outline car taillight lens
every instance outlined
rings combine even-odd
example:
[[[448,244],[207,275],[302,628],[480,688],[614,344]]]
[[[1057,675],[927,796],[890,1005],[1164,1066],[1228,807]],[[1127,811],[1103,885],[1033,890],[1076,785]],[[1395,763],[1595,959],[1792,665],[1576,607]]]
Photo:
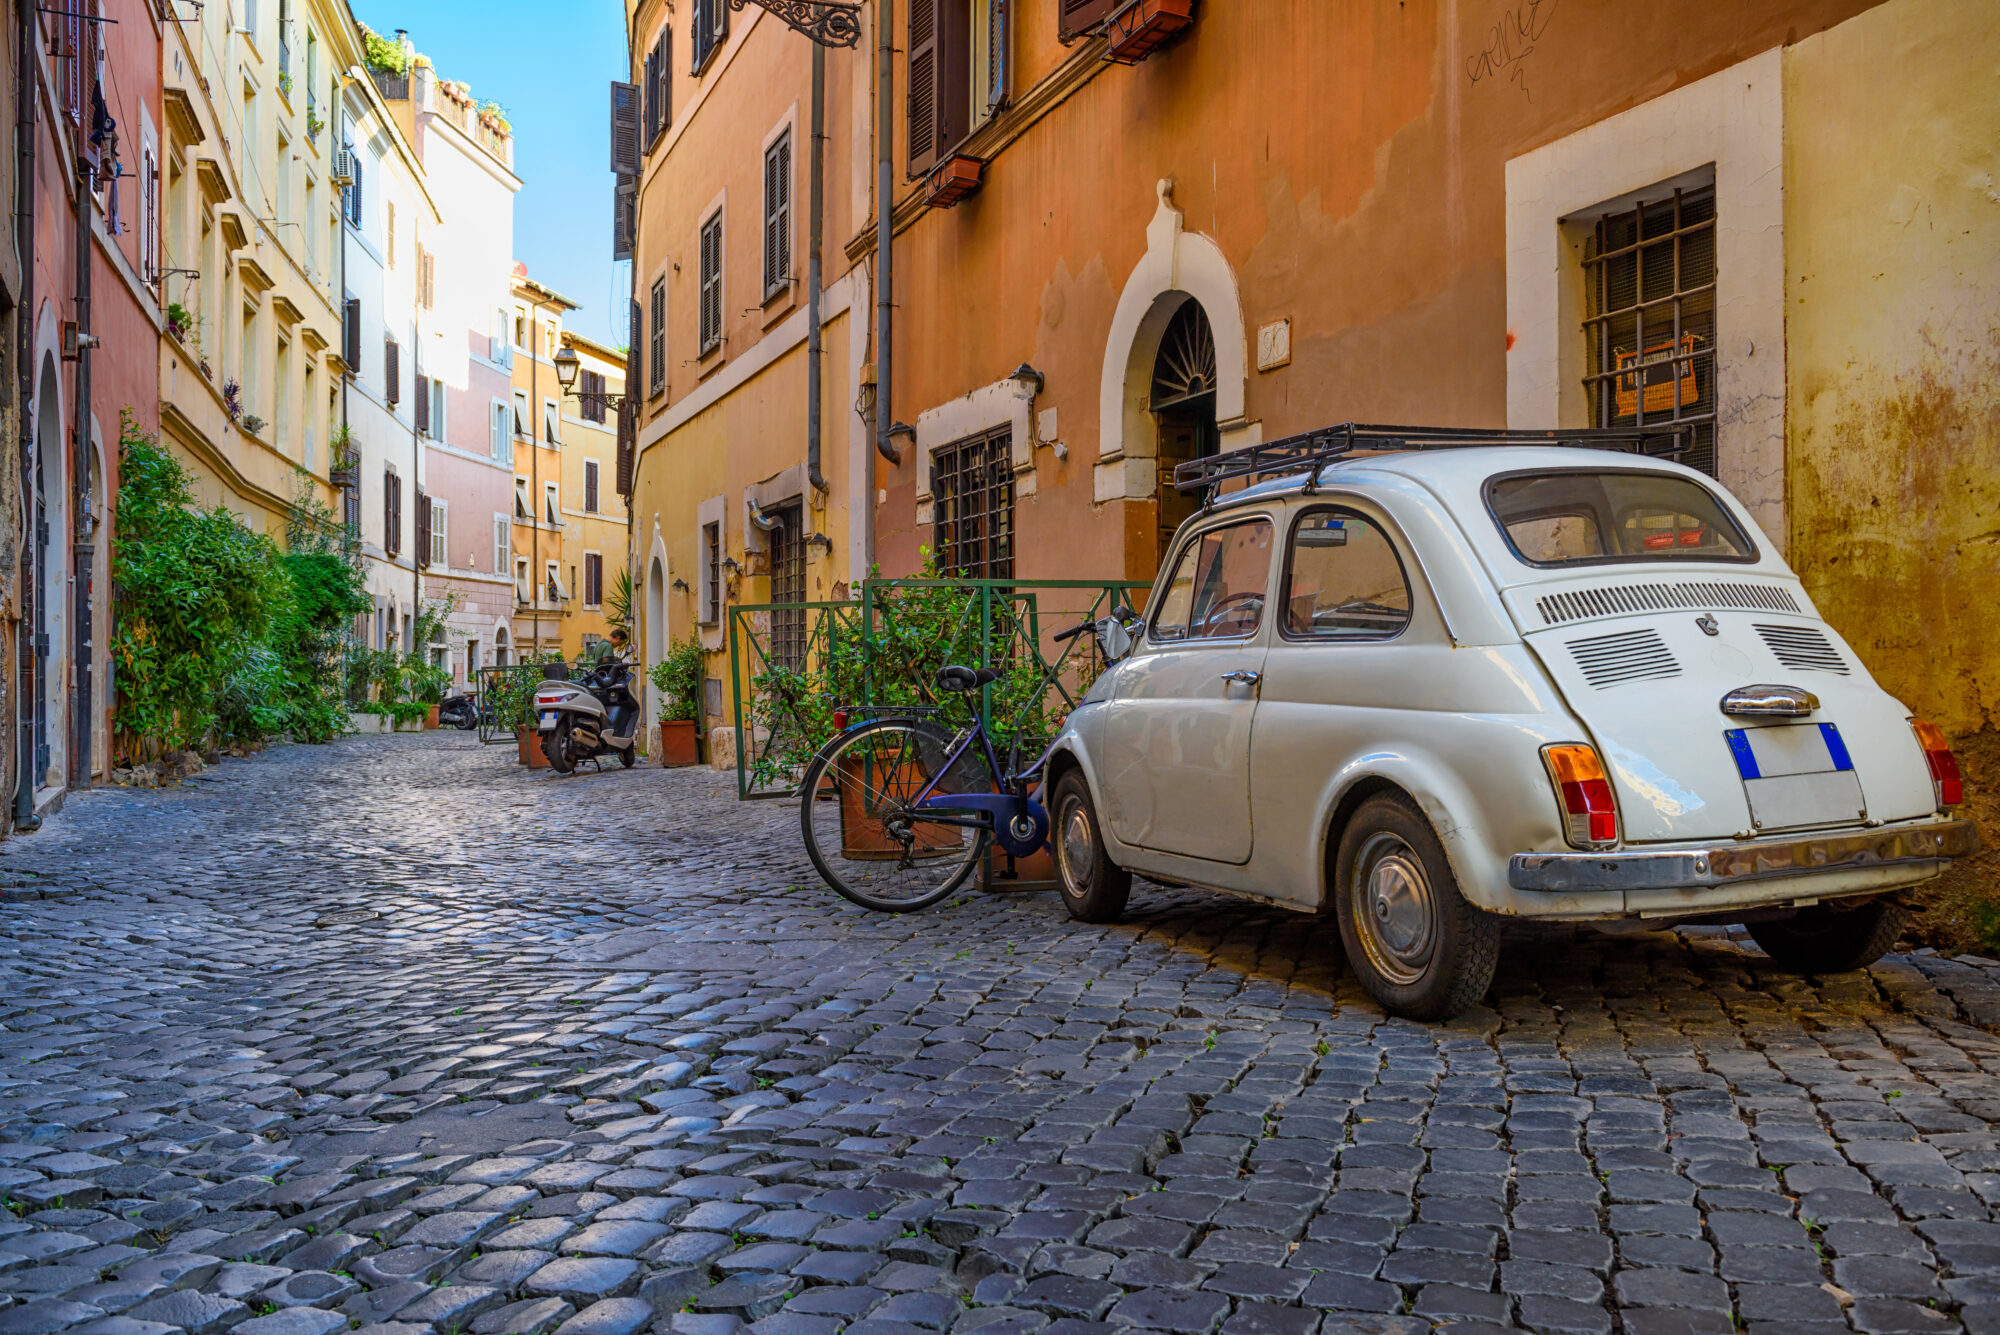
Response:
[[[1583,745],[1555,745],[1544,747],[1542,754],[1563,815],[1566,840],[1573,846],[1583,848],[1605,847],[1618,842],[1618,823],[1614,794],[1599,758],[1591,747]]]
[[[1911,720],[1911,726],[1922,751],[1933,782],[1935,796],[1939,807],[1953,807],[1963,803],[1963,783],[1959,765],[1942,732],[1936,725],[1920,720]]]

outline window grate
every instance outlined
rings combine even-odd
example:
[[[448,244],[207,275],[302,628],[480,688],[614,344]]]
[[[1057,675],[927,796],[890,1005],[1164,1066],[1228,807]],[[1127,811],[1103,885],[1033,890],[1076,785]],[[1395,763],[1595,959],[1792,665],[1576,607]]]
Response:
[[[1671,196],[1600,218],[1586,246],[1584,262],[1588,309],[1584,329],[1589,350],[1589,372],[1583,380],[1595,427],[1682,425],[1690,429],[1689,447],[1681,461],[1713,476],[1716,472],[1716,338],[1715,187],[1673,190]]]
[[[934,502],[937,563],[942,574],[966,578],[1011,578],[1014,574],[1014,486],[1011,459],[1011,428],[1005,428],[943,447],[933,455],[931,488]]]
[[[804,666],[807,644],[806,610],[801,606],[806,600],[806,572],[802,506],[797,500],[774,508],[770,513],[778,524],[768,535],[772,604],[791,605],[772,612],[770,645],[772,661],[794,670]]]
[[[710,523],[703,527],[704,553],[706,579],[704,591],[705,595],[703,624],[715,624],[719,622],[722,602],[721,569],[721,545],[720,524]]]

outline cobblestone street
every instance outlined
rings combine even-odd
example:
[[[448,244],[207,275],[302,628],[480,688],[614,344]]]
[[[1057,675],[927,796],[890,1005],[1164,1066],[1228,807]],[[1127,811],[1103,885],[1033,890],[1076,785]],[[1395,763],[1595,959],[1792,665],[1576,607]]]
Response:
[[[333,1331],[727,1335],[741,1323],[783,1334],[1145,1329],[1242,1335],[1501,1329],[1588,1333],[2000,1331],[2000,987],[1981,962],[1894,956],[1867,974],[1800,980],[1726,933],[1568,934],[1511,940],[1487,1007],[1441,1027],[1388,1020],[1351,985],[1330,922],[1142,883],[1123,924],[1073,924],[1051,894],[967,895],[920,915],[867,915],[820,886],[800,851],[793,805],[735,802],[732,777],[703,771],[529,772],[461,733],[273,749],[161,791],[102,790],[0,849],[0,1189],[0,1331],[324,1335]]]

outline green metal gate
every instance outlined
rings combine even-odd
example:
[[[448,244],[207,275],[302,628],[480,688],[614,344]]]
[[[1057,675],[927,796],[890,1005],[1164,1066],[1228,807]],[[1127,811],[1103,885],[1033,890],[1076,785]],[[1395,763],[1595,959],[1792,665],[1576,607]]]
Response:
[[[920,705],[939,708],[948,723],[968,722],[975,710],[1002,744],[1019,735],[1025,746],[1044,744],[1103,666],[1093,635],[1055,645],[1049,637],[1086,619],[1101,619],[1115,604],[1143,597],[1149,585],[1131,581],[873,579],[862,582],[859,599],[841,602],[775,603],[735,606],[728,610],[728,652],[739,796],[748,799],[792,796],[809,758],[835,733],[835,711],[851,706],[883,708]],[[971,698],[939,694],[932,685],[936,669],[949,662],[1001,669],[1003,676]],[[805,648],[801,662],[791,660],[801,618]],[[783,628],[784,654],[774,653],[773,625]],[[1046,691],[1034,689],[1051,666],[1058,670]]]

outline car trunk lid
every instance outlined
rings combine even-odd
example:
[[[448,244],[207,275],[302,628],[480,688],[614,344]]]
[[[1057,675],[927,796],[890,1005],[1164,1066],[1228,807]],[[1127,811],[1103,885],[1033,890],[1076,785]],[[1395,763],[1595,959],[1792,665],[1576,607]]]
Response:
[[[1806,608],[1803,591],[1744,582],[1756,610],[1649,610],[1566,618],[1523,635],[1599,748],[1617,795],[1623,838],[1630,843],[1672,842],[1762,835],[1916,817],[1931,810],[1923,763],[1900,706],[1877,687],[1850,649]],[[1721,705],[1726,694],[1754,685],[1782,685],[1813,706],[1795,717],[1727,715]],[[1541,621],[1553,598],[1572,598],[1566,606],[1604,606],[1604,596],[1595,591],[1515,590],[1507,598],[1519,621]],[[1788,602],[1800,612],[1776,610]]]

